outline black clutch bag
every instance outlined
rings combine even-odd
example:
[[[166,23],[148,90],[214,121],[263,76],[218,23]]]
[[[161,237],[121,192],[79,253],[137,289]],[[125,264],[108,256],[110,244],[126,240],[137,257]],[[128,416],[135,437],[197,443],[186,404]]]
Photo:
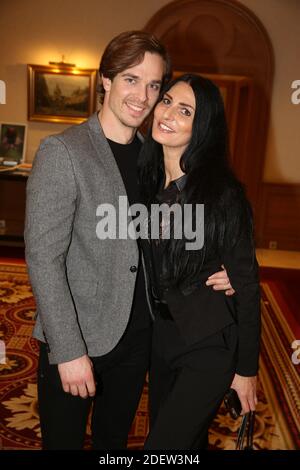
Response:
[[[240,416],[242,408],[237,392],[232,388],[230,388],[224,397],[224,402],[227,409],[233,419],[237,419]]]
[[[238,432],[238,434],[236,446],[236,450],[254,450],[253,447],[253,437],[254,429],[255,415],[255,411],[250,411],[243,416],[242,422]],[[245,439],[246,437],[246,441],[245,443]]]
[[[239,428],[238,433],[236,445],[236,450],[253,450],[253,439],[255,416],[255,411],[250,411],[243,416],[241,424]],[[234,389],[230,388],[224,397],[224,402],[227,409],[233,419],[236,419],[240,416],[242,408],[237,392]],[[246,438],[246,443],[244,442]]]

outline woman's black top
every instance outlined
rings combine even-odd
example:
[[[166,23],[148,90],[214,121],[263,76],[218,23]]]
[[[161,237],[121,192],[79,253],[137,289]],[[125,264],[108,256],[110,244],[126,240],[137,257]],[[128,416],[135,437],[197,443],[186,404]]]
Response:
[[[258,268],[252,234],[244,235],[229,247],[220,255],[217,249],[205,257],[196,276],[187,287],[184,283],[178,286],[167,283],[168,277],[164,250],[165,244],[160,232],[159,238],[155,240],[151,239],[143,240],[142,245],[148,269],[147,269],[154,299],[167,303],[170,312],[187,346],[196,343],[233,323],[238,324],[238,355],[236,373],[245,376],[253,376],[257,374],[260,342],[260,292]],[[229,297],[225,295],[224,291],[216,291],[210,286],[206,286],[206,281],[209,276],[221,270],[223,264],[225,267],[232,286],[235,290],[235,294]],[[184,176],[170,183],[166,189],[162,189],[158,194],[156,203],[166,203],[170,205],[177,201],[178,196],[183,188],[187,178]],[[233,199],[232,206],[236,203]]]
[[[153,239],[150,232],[151,226],[151,217],[150,215],[148,220],[149,226],[149,237],[148,242],[145,247],[146,249],[146,262],[149,267],[149,271],[152,289],[152,294],[155,299],[165,303],[164,292],[168,287],[169,274],[166,262],[166,257],[164,253],[167,241],[164,237],[164,233],[169,227],[165,225],[167,221],[161,220],[159,226],[159,238]],[[178,197],[183,188],[186,181],[186,175],[182,175],[181,177],[170,182],[167,188],[162,188],[157,195],[155,203],[158,204],[167,204],[169,207],[178,202]]]

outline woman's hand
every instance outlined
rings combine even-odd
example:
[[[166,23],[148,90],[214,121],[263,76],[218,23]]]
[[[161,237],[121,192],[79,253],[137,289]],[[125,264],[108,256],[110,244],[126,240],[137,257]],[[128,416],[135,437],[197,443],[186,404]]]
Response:
[[[242,407],[242,415],[250,411],[255,411],[257,403],[256,386],[257,380],[257,376],[246,377],[236,374],[235,375],[233,381],[231,385],[231,388],[235,389],[239,397]]]
[[[223,270],[213,274],[213,275],[209,276],[207,282],[206,280],[206,285],[208,286],[212,286],[213,289],[219,291],[219,290],[223,290],[225,291],[225,295],[230,296],[234,294],[235,292],[230,283],[230,279],[228,277],[227,272],[223,264],[222,266]]]

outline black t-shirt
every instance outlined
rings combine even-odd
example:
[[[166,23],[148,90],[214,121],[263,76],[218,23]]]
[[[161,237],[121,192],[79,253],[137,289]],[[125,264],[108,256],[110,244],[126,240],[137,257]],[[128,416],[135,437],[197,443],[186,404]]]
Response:
[[[138,183],[137,160],[142,144],[136,135],[131,144],[121,144],[107,139],[117,164],[124,183],[128,199],[130,205],[140,202]],[[133,302],[129,324],[126,330],[135,331],[144,328],[150,325],[151,321],[146,295],[145,280],[142,264],[140,261],[138,268]],[[138,244],[141,260],[141,253],[139,239]],[[129,270],[128,275],[131,274]]]

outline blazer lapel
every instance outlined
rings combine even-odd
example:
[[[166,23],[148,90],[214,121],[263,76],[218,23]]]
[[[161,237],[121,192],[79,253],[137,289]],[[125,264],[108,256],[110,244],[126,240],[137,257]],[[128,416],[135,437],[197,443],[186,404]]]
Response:
[[[113,154],[108,143],[101,126],[99,122],[97,113],[94,113],[87,122],[89,129],[88,131],[92,142],[96,152],[104,165],[112,181],[112,190],[116,193],[117,197],[120,195],[127,195],[123,180],[116,162]]]

